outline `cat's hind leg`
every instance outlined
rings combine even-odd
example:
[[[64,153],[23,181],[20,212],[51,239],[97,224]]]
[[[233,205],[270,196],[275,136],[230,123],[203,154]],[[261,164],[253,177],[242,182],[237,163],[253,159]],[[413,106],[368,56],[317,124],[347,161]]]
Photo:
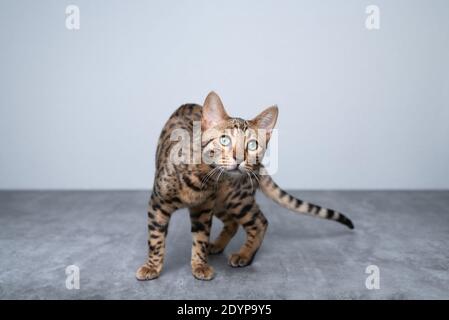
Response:
[[[225,248],[229,243],[236,233],[238,229],[238,224],[232,215],[226,213],[226,211],[221,211],[217,213],[215,211],[214,214],[217,218],[221,220],[223,224],[223,228],[218,236],[214,241],[210,243],[209,250],[209,254],[218,254],[223,252]]]

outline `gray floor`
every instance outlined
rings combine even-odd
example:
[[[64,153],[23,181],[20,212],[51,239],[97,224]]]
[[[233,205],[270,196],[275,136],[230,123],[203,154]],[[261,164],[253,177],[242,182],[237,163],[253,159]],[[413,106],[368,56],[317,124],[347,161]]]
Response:
[[[241,269],[233,269],[226,264],[226,255],[237,249],[245,237],[241,230],[224,255],[211,257],[211,263],[218,273],[212,282],[197,281],[191,276],[189,261],[191,240],[189,221],[185,210],[174,215],[169,230],[165,268],[160,278],[149,282],[137,282],[134,277],[135,270],[146,258],[146,205],[149,192],[0,192],[0,299],[53,299],[156,299],[161,298],[202,299],[306,299],[412,299],[449,298],[449,192],[293,192],[302,198],[342,210],[354,221],[356,229],[352,231],[336,223],[295,215],[279,207],[260,196],[261,206],[271,224],[263,245],[252,266]],[[65,267],[73,264],[80,267],[81,289],[69,291],[65,286]],[[367,265],[377,265],[380,270],[380,290],[368,290],[365,286]],[[222,223],[215,219],[213,236]]]

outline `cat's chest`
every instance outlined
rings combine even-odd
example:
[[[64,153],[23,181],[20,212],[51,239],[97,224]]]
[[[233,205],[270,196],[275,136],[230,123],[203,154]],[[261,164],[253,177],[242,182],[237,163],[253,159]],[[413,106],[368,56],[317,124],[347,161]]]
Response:
[[[199,191],[192,190],[191,188],[184,186],[182,186],[179,191],[179,197],[184,204],[189,207],[191,207],[199,205],[203,203],[215,193],[211,190],[207,189]]]
[[[205,202],[208,198],[214,194],[214,190],[213,186],[205,180],[202,175],[189,172],[190,173],[181,173],[179,177],[179,197],[182,201],[182,202],[188,206],[195,206]]]

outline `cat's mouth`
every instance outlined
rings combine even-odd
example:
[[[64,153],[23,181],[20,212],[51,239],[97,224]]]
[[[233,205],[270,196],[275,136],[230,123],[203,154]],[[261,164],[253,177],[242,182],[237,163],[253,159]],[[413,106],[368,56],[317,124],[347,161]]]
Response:
[[[242,174],[242,171],[240,169],[236,168],[228,170],[226,170],[226,174],[227,173],[231,176],[238,176]]]

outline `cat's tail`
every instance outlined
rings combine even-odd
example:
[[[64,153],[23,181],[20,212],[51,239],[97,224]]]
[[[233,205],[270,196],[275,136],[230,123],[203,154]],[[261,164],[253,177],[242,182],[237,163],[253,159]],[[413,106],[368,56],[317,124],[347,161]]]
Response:
[[[345,225],[351,229],[355,229],[351,220],[341,213],[334,210],[321,207],[298,199],[289,194],[278,186],[268,174],[260,176],[260,188],[265,195],[281,206],[298,213],[306,214],[308,215],[325,219],[334,220]]]

